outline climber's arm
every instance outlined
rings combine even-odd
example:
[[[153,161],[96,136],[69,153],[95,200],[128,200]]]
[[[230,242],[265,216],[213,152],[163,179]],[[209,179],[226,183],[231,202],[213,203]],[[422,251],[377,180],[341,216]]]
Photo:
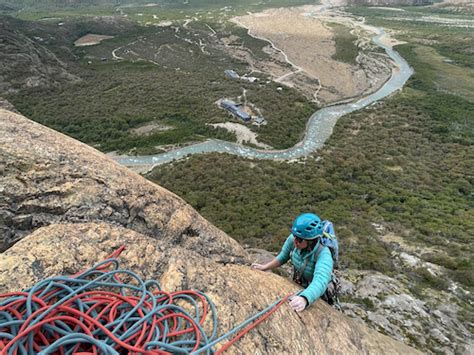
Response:
[[[290,259],[290,254],[294,247],[293,238],[291,234],[285,242],[278,256],[268,263],[264,264],[253,263],[251,267],[254,269],[265,271],[267,270],[271,270],[280,266],[286,263]]]

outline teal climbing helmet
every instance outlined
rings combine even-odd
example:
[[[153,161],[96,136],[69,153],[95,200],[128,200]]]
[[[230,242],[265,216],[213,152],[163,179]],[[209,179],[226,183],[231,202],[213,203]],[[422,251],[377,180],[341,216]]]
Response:
[[[303,239],[307,240],[311,240],[316,238],[322,234],[322,230],[323,228],[320,217],[315,214],[311,213],[303,213],[298,216],[295,220],[293,224],[292,231],[293,236]]]

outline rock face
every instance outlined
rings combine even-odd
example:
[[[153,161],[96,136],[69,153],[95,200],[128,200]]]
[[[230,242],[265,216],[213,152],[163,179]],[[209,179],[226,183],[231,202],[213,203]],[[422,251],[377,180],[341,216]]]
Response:
[[[193,288],[206,292],[217,305],[220,316],[219,334],[224,333],[279,298],[298,289],[296,285],[278,275],[253,271],[249,267],[248,255],[238,243],[210,224],[180,198],[115,163],[104,155],[87,146],[11,112],[0,109],[0,224],[4,253],[0,255],[0,292],[24,289],[43,278],[60,274],[70,274],[91,266],[123,244],[127,246],[121,258],[123,266],[137,272],[142,278],[159,280],[163,288],[170,291]],[[417,353],[414,349],[370,329],[358,321],[350,319],[320,301],[302,314],[296,314],[285,305],[272,315],[272,320],[261,325],[230,348],[231,353]]]
[[[94,221],[104,221],[125,227],[151,237],[156,236],[172,241],[185,235],[196,235],[203,234],[215,237],[225,235],[206,221],[183,201],[176,196],[131,172],[126,168],[117,165],[96,150],[17,115],[4,110],[0,110],[2,133],[0,139],[0,169],[1,173],[0,188],[0,208],[1,224],[0,244],[3,251],[20,239],[39,227],[56,223]],[[231,255],[241,249],[233,239],[226,238],[222,245],[215,243],[216,253],[226,249]]]
[[[19,114],[19,113],[15,108],[13,104],[12,104],[7,100],[1,97],[0,98],[0,108]]]

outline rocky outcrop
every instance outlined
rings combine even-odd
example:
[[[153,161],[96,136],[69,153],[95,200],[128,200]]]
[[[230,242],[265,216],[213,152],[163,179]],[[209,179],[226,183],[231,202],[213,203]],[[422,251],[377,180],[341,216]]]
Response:
[[[342,307],[345,314],[353,318],[359,319],[374,328],[396,339],[413,344],[422,349],[430,349],[433,353],[455,354],[472,354],[472,343],[469,342],[470,336],[469,330],[457,319],[458,305],[446,296],[447,304],[435,304],[415,298],[406,286],[406,280],[401,280],[378,273],[367,271],[345,270],[342,285],[342,290],[344,302]]]
[[[247,254],[238,243],[210,224],[180,198],[120,166],[102,154],[89,147],[13,113],[0,109],[0,225],[4,251],[0,256],[0,292],[23,289],[48,276],[73,273],[88,267],[101,260],[123,243],[128,247],[121,256],[123,266],[139,273],[143,278],[159,280],[163,288],[171,291],[191,288],[200,289],[207,293],[218,306],[220,317],[219,333],[225,332],[273,302],[279,297],[296,291],[298,287],[286,279],[274,274],[253,271],[249,268]],[[262,324],[229,349],[233,353],[417,353],[414,349],[370,329],[361,323],[333,310],[323,302],[319,302],[301,314],[294,313],[285,305],[272,315],[271,321]]]
[[[70,274],[89,267],[123,244],[128,248],[122,253],[123,267],[136,271],[142,278],[159,280],[163,290],[176,290],[194,288],[206,292],[216,304],[220,315],[219,334],[224,333],[282,296],[295,291],[297,287],[285,279],[270,273],[252,272],[248,266],[223,261],[230,256],[225,252],[213,259],[201,256],[199,248],[205,247],[199,237],[189,237],[174,246],[162,239],[146,236],[128,229],[103,223],[58,224],[40,228],[0,256],[0,293],[28,287],[43,278],[59,274]],[[298,315],[285,306],[272,315],[272,320],[259,326],[257,330],[240,340],[230,351],[236,353],[254,353],[257,348],[259,353],[414,353],[415,351],[352,320],[335,311],[323,302],[319,302],[308,311]]]
[[[474,2],[471,0],[445,0],[437,4],[436,2],[433,6],[433,7],[437,7],[449,9],[449,10],[458,12],[469,11],[471,12],[474,8]]]
[[[0,108],[9,111],[16,113],[19,113],[15,108],[13,104],[12,104],[7,100],[1,97],[0,98]]]
[[[342,312],[350,317],[361,321],[386,335],[424,350],[429,353],[458,354],[472,354],[474,349],[470,333],[465,324],[460,321],[458,315],[461,309],[458,304],[462,298],[453,299],[453,293],[440,296],[449,303],[439,302],[439,296],[429,298],[432,302],[416,298],[406,285],[410,283],[403,277],[390,277],[374,271],[365,271],[346,269],[342,272],[338,272],[341,283]],[[276,254],[260,249],[249,248],[245,250],[250,254],[252,259],[260,263],[265,263],[271,260]],[[394,253],[391,254],[400,266],[413,268],[420,265],[413,265],[414,258],[420,263],[420,259],[406,253],[400,253],[400,261]],[[287,264],[277,270],[278,275],[291,278],[292,270]],[[464,295],[465,300],[469,295]]]
[[[178,197],[118,165],[101,153],[90,147],[8,111],[0,110],[2,132],[0,136],[0,219],[0,244],[4,250],[39,227],[57,223],[73,222],[102,221],[119,225],[152,237],[157,236],[172,241],[180,238],[184,235],[221,236],[225,234],[210,224]],[[208,243],[216,248],[213,252],[217,254],[225,249],[230,254],[243,255],[238,243],[227,237],[222,244]],[[202,250],[203,254],[211,251]]]

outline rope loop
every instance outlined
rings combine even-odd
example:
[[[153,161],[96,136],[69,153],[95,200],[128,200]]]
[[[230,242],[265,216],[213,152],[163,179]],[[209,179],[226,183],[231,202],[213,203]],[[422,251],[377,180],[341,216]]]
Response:
[[[13,292],[0,295],[0,350],[2,355],[35,353],[42,354],[56,353],[61,354],[103,354],[112,355],[125,353],[136,354],[206,353],[211,354],[222,352],[276,310],[288,297],[281,299],[217,339],[218,320],[216,307],[208,296],[200,291],[192,290],[169,292],[162,290],[158,281],[154,280],[143,281],[137,274],[129,270],[120,269],[118,258],[126,246],[122,246],[104,260],[90,269],[79,272],[71,276],[57,276],[40,281],[29,289],[22,292]],[[235,334],[246,325],[248,327],[217,351],[213,348],[223,340]]]

